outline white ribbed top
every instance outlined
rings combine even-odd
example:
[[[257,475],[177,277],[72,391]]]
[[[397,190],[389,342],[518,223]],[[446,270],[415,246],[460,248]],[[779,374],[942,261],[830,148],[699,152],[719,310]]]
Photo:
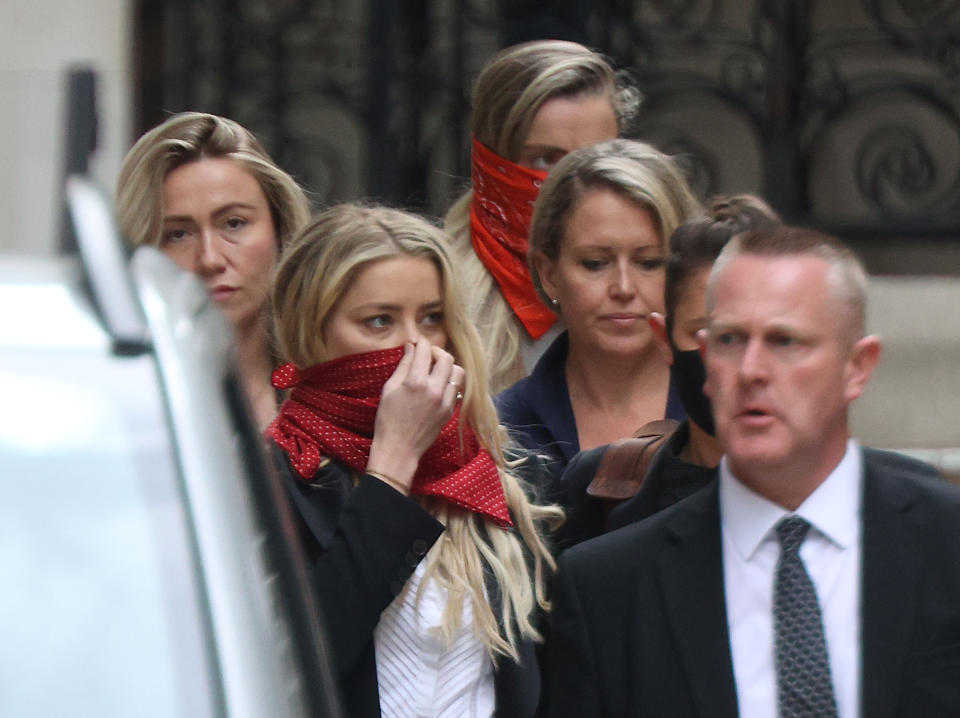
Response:
[[[425,586],[417,613],[414,608],[418,589],[427,561],[422,561],[409,581],[410,585],[383,612],[374,634],[381,715],[386,718],[489,718],[495,714],[495,699],[492,661],[473,629],[473,603],[469,596],[465,597],[460,627],[454,640],[448,646],[440,636],[440,627],[447,591],[432,580]]]

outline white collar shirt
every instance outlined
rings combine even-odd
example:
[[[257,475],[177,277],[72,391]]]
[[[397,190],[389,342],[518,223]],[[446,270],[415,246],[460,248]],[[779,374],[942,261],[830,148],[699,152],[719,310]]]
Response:
[[[773,583],[780,549],[774,526],[787,515],[798,515],[812,525],[799,553],[816,589],[823,616],[825,636],[839,718],[860,718],[860,605],[862,454],[856,441],[850,439],[844,457],[831,474],[792,514],[741,483],[732,473],[725,457],[721,462],[719,491],[726,612],[740,718],[767,718],[777,715],[777,698],[773,618]]]
[[[492,659],[474,627],[474,605],[468,593],[464,598],[460,623],[456,635],[449,642],[442,637],[441,630],[449,593],[436,579],[423,583],[427,560],[419,563],[407,586],[383,612],[374,632],[376,662],[381,714],[384,718],[492,718],[495,713],[495,679]]]

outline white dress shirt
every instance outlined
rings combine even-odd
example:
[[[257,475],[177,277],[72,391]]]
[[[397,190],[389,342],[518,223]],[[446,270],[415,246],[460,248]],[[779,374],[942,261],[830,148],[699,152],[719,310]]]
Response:
[[[425,585],[417,605],[418,592],[427,564],[425,560],[420,562],[406,588],[383,612],[374,632],[377,673],[381,715],[385,718],[490,718],[495,712],[495,691],[492,659],[475,631],[472,599],[465,597],[458,633],[449,644],[439,634],[448,591],[432,580]]]
[[[774,526],[790,512],[743,485],[732,473],[725,457],[721,462],[719,492],[726,609],[740,718],[770,718],[777,715],[777,700],[773,616],[773,585],[780,548]],[[827,478],[794,512],[812,525],[799,553],[816,589],[823,616],[826,643],[839,718],[860,718],[860,625],[862,454],[856,442],[850,439],[844,458]]]

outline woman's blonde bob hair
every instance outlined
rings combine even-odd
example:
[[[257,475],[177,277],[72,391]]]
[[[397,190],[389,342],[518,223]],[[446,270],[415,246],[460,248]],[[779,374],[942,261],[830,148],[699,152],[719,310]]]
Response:
[[[121,230],[131,245],[159,245],[162,237],[163,209],[163,183],[171,171],[185,164],[205,158],[229,159],[238,163],[256,179],[268,202],[279,247],[283,247],[310,218],[310,204],[304,192],[294,179],[275,164],[251,132],[232,120],[214,115],[194,112],[185,112],[173,116],[141,137],[126,155],[119,174],[116,198],[118,220]]]
[[[516,530],[506,530],[478,515],[432,499],[423,504],[446,525],[445,533],[428,556],[425,577],[432,576],[448,589],[450,597],[443,616],[443,634],[450,639],[459,625],[464,597],[471,596],[478,633],[492,656],[507,655],[517,659],[520,638],[540,639],[534,623],[535,608],[547,609],[545,569],[556,567],[540,532],[544,521],[557,522],[563,514],[558,508],[534,504],[523,489],[525,484],[514,472],[515,463],[507,461],[502,450],[508,440],[486,388],[485,362],[478,334],[465,315],[459,289],[460,280],[446,250],[447,239],[443,231],[414,215],[396,209],[342,204],[322,212],[290,243],[283,255],[275,277],[272,298],[276,340],[282,357],[302,369],[329,359],[323,337],[327,319],[360,271],[372,263],[399,256],[424,258],[438,267],[443,295],[443,312],[449,351],[466,372],[461,416],[496,462]],[[484,574],[489,568],[502,599],[497,616],[485,594]]]
[[[555,262],[558,258],[570,216],[586,193],[598,190],[611,190],[626,199],[648,209],[658,227],[664,255],[669,252],[669,238],[679,225],[699,212],[701,207],[672,158],[646,143],[624,139],[616,139],[570,153],[555,165],[543,186],[536,203],[531,223],[528,261],[535,288],[546,304],[552,307],[551,300],[544,291],[534,258],[539,252]]]
[[[502,50],[487,63],[477,78],[473,89],[471,127],[473,137],[501,156],[513,162],[518,160],[537,111],[548,101],[555,98],[588,95],[608,95],[621,131],[634,119],[640,102],[639,92],[623,80],[603,56],[578,43],[555,40],[540,40],[516,45]],[[470,234],[470,206],[474,192],[469,188],[452,206],[445,217],[445,228],[452,237],[465,283],[467,308],[483,339],[490,365],[490,389],[498,393],[524,374],[520,355],[523,330],[492,276],[474,252]]]

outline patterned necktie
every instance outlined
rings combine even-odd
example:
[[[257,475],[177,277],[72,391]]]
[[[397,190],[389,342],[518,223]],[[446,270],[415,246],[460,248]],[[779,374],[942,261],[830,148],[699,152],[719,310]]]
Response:
[[[780,520],[776,527],[781,546],[781,553],[777,564],[774,588],[775,657],[777,677],[779,714],[781,718],[830,718],[838,716],[832,686],[821,613],[815,588],[798,553],[810,527],[808,522],[796,515]]]

